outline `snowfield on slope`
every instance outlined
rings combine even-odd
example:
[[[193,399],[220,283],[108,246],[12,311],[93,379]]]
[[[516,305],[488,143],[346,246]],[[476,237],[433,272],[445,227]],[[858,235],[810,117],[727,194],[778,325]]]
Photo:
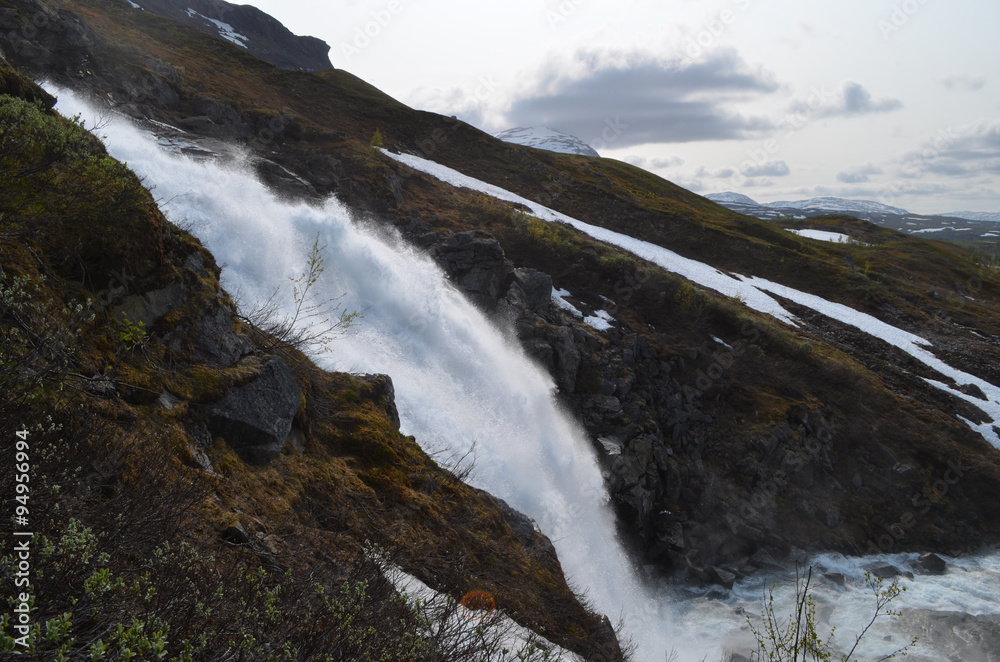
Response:
[[[843,233],[829,231],[810,229],[785,229],[787,231],[802,237],[807,238],[835,243],[848,243],[850,240],[850,236]]]
[[[993,427],[1000,424],[1000,388],[982,379],[950,366],[926,349],[932,344],[924,338],[888,324],[866,313],[759,277],[727,274],[711,266],[680,255],[660,246],[580,221],[496,186],[471,177],[438,163],[409,154],[395,154],[383,149],[386,156],[414,170],[422,172],[454,186],[468,188],[504,201],[524,205],[540,220],[564,223],[600,241],[614,245],[702,286],[727,296],[737,298],[753,309],[770,315],[793,326],[797,326],[794,316],[783,308],[770,294],[787,299],[847,325],[852,326],[905,352],[940,374],[953,379],[959,385],[976,385],[986,396],[988,400],[981,400],[935,380],[925,380],[943,391],[973,404],[991,419],[980,424],[958,417],[1000,450],[1000,436]]]

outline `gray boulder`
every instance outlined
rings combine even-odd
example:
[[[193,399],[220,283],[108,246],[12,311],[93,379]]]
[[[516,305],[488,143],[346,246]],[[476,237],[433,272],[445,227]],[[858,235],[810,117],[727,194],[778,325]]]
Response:
[[[254,348],[252,341],[234,331],[230,314],[226,309],[221,306],[205,315],[197,322],[193,348],[195,358],[215,367],[230,367],[252,352]]]
[[[220,401],[204,408],[212,434],[223,438],[231,445],[244,462],[257,465],[267,464],[282,451],[291,430],[292,422],[300,403],[300,390],[288,365],[279,357],[272,357],[263,366],[260,376],[246,385],[231,388]]]
[[[923,553],[913,562],[913,566],[924,573],[931,574],[942,574],[946,571],[947,565],[945,561],[937,555],[932,553]]]
[[[552,276],[529,268],[518,268],[513,271],[513,280],[505,298],[510,306],[520,312],[526,308],[537,314],[545,314],[550,311],[552,299]]]

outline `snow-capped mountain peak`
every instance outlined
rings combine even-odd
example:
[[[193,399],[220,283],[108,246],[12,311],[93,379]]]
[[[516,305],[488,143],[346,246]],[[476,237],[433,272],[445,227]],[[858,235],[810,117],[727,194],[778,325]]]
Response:
[[[743,194],[728,191],[726,192],[717,193],[706,195],[705,197],[715,202],[722,203],[726,203],[738,205],[751,205],[755,206],[760,205],[755,200]]]
[[[591,156],[601,156],[590,145],[571,135],[545,127],[519,127],[506,130],[496,134],[495,137],[506,142],[547,150],[553,152]]]
[[[844,212],[874,214],[888,214],[907,215],[909,211],[872,201],[846,199],[826,196],[828,197],[816,197],[805,200],[793,201],[777,201],[763,204],[768,207],[787,209],[814,209],[832,212]]]
[[[948,213],[947,216],[980,222],[987,222],[1000,223],[1000,212],[986,212],[962,211],[960,212],[956,212]]]

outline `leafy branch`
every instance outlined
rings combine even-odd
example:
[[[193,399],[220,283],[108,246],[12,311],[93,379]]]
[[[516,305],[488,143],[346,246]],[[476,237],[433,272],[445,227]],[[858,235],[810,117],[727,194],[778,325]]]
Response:
[[[805,575],[796,577],[796,599],[793,613],[785,624],[775,615],[773,587],[769,591],[761,614],[763,623],[758,629],[747,615],[747,623],[757,643],[757,649],[750,655],[753,662],[829,662],[834,659],[831,647],[836,628],[832,628],[827,638],[822,640],[817,630],[816,607],[809,589],[812,576],[811,566]],[[872,618],[857,636],[851,649],[839,658],[840,662],[851,662],[858,647],[876,621],[883,616],[898,616],[899,612],[888,607],[905,590],[895,581],[887,587],[883,587],[883,579],[866,572],[864,576],[865,584],[872,590],[875,600]],[[887,655],[879,658],[879,662],[906,655],[908,650],[917,643],[915,637],[911,642]]]
[[[318,294],[318,286],[325,269],[324,251],[327,246],[321,244],[318,232],[306,261],[305,271],[297,277],[291,277],[294,308],[291,315],[281,315],[280,310],[279,291],[275,290],[267,300],[252,307],[240,317],[255,331],[255,344],[266,351],[289,348],[316,353],[327,351],[334,342],[363,317],[363,311],[344,309],[340,301],[346,294],[328,298]]]

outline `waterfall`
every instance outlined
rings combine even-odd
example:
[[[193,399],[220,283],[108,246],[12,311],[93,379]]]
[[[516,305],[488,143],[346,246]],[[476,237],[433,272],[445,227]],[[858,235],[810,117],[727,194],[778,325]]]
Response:
[[[117,117],[98,130],[110,153],[142,177],[168,218],[201,239],[222,266],[222,284],[249,304],[266,300],[277,290],[290,313],[291,278],[302,274],[316,235],[322,245],[325,270],[317,286],[326,298],[343,296],[339,303],[347,310],[363,311],[363,318],[325,352],[312,357],[322,367],[333,370],[389,374],[393,379],[403,433],[413,435],[425,450],[440,457],[461,457],[475,444],[475,465],[470,481],[535,519],[542,531],[552,539],[571,584],[587,591],[588,598],[614,621],[622,614],[630,624],[640,622],[639,610],[650,612],[640,619],[659,634],[643,644],[647,659],[663,659],[658,647],[670,649],[667,630],[648,621],[659,615],[615,535],[613,518],[597,463],[582,429],[557,407],[552,379],[451,285],[437,265],[387,230],[364,225],[334,198],[319,206],[280,201],[255,179],[243,162],[232,166],[165,151],[154,136]],[[91,118],[96,114],[70,92],[57,89],[61,113]]]
[[[344,309],[363,311],[363,319],[325,353],[312,356],[320,366],[334,370],[389,374],[394,382],[403,433],[412,434],[426,451],[444,458],[463,456],[475,443],[476,463],[470,481],[532,517],[552,540],[571,585],[585,591],[590,602],[614,621],[624,616],[627,634],[638,644],[636,662],[662,662],[671,650],[679,661],[716,660],[726,648],[746,650],[752,643],[745,629],[745,613],[758,614],[764,587],[774,582],[787,589],[795,580],[785,572],[743,579],[728,596],[688,586],[655,586],[641,579],[615,535],[613,518],[597,464],[585,432],[555,403],[553,381],[454,288],[433,262],[391,232],[357,219],[334,198],[316,206],[278,200],[259,183],[241,159],[229,167],[211,159],[195,159],[166,149],[153,135],[117,117],[97,131],[111,154],[142,176],[168,218],[197,236],[223,265],[222,284],[249,304],[266,300],[277,290],[289,313],[292,302],[290,278],[303,274],[314,241],[318,235],[326,268],[319,285],[325,298],[339,297]],[[920,577],[920,588],[904,607],[989,613],[991,601],[1000,589],[1000,556],[995,554],[949,562],[957,571],[938,578]],[[816,583],[817,600],[837,610],[838,638],[852,639],[870,617],[869,594]],[[49,89],[58,96],[60,113],[88,118],[100,115],[68,91]],[[830,570],[858,577],[868,559],[846,559],[828,555],[815,561]],[[788,614],[788,597],[778,600],[777,616]],[[905,556],[878,557],[904,567]]]

